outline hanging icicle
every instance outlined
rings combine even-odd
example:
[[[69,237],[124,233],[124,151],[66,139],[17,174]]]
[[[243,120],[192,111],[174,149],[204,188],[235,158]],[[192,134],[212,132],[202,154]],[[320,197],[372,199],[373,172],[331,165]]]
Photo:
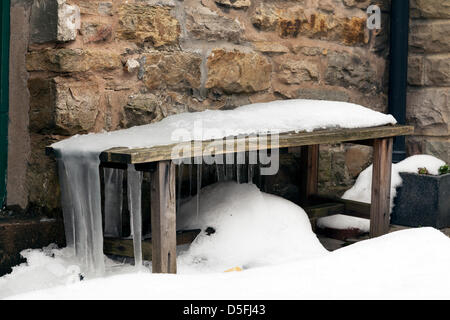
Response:
[[[122,213],[123,191],[123,170],[120,169],[104,168],[104,172],[105,198],[104,204],[105,220],[104,235],[108,237],[113,237],[117,238],[122,237]]]
[[[142,265],[142,226],[141,203],[141,196],[143,175],[142,172],[136,171],[133,165],[129,165],[128,168],[127,184],[128,186],[128,198],[130,215],[131,223],[131,230],[133,241],[134,252],[135,266],[140,269]]]
[[[200,206],[200,197],[202,178],[202,165],[201,163],[197,165],[197,196],[196,194],[197,200],[197,219],[198,221]]]
[[[85,275],[100,275],[104,273],[103,238],[101,210],[101,204],[99,170],[99,159],[80,159],[63,155],[59,162],[59,171],[62,195],[63,206],[67,241],[67,245],[73,248]]]

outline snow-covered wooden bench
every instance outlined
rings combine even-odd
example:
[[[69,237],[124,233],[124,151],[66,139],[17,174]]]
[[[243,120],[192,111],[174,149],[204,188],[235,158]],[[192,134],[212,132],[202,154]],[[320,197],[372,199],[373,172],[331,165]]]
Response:
[[[374,237],[387,233],[389,226],[391,165],[393,137],[413,133],[413,127],[398,125],[394,117],[357,105],[343,102],[295,99],[275,101],[244,106],[231,110],[208,110],[201,112],[176,114],[156,123],[110,132],[74,136],[54,144],[48,150],[58,161],[65,219],[66,235],[81,261],[86,261],[86,269],[97,271],[104,268],[103,253],[125,252],[132,256],[131,246],[135,249],[135,262],[141,264],[142,246],[152,255],[153,273],[176,273],[176,243],[190,242],[195,236],[195,231],[184,235],[176,232],[176,193],[175,164],[181,158],[197,158],[207,155],[234,154],[269,149],[287,153],[292,148],[301,148],[301,168],[299,201],[311,219],[332,214],[343,213],[370,218],[371,222],[370,236]],[[371,204],[335,199],[322,199],[317,196],[319,144],[334,144],[348,142],[374,146],[374,160]],[[136,194],[140,194],[139,185],[143,177],[135,171],[150,171],[151,181],[150,217],[151,221],[151,245],[149,239],[142,245],[141,233],[133,234],[133,247],[128,239],[108,239],[102,242],[101,176],[98,168],[117,168],[126,170],[133,186],[127,189],[129,202],[139,204]],[[132,225],[139,229],[141,212],[140,205],[136,205],[131,214]],[[108,213],[105,217],[116,217],[114,198],[103,204]],[[183,150],[181,155],[173,150]],[[118,190],[119,198],[124,193]],[[108,174],[116,170],[106,170]],[[114,232],[114,237],[121,235]]]
[[[335,129],[319,130],[311,132],[289,133],[280,134],[278,143],[276,147],[280,149],[296,147],[301,147],[301,154],[300,199],[311,218],[340,213],[369,218],[371,222],[370,236],[375,237],[387,233],[389,228],[390,200],[390,188],[392,153],[393,137],[412,134],[413,126],[389,125],[385,126],[353,129]],[[176,273],[176,186],[174,158],[172,152],[174,145],[167,145],[148,148],[131,149],[127,148],[114,148],[103,151],[100,155],[102,166],[127,169],[129,164],[133,164],[138,171],[150,171],[152,176],[151,197],[152,257],[153,272],[160,273]],[[351,201],[339,200],[326,201],[322,204],[308,205],[317,193],[319,144],[336,144],[345,142],[367,145],[374,147],[373,164],[372,197],[371,205]],[[261,149],[257,136],[242,138],[236,137],[234,149],[216,148],[214,150],[222,149],[221,153],[254,151]],[[200,157],[216,144],[224,143],[223,140],[210,140],[199,143],[189,142],[184,143],[191,149],[191,157]],[[273,147],[269,141],[264,148],[269,149]],[[240,143],[239,139],[245,140]]]

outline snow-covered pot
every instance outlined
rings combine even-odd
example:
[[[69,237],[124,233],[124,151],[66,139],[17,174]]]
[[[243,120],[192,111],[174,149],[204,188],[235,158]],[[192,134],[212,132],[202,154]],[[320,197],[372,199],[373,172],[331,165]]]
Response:
[[[399,173],[403,181],[402,186],[397,189],[397,195],[394,201],[394,207],[391,216],[391,223],[394,224],[414,227],[427,226],[438,228],[450,227],[450,174],[436,176],[432,175],[425,175],[413,173]]]

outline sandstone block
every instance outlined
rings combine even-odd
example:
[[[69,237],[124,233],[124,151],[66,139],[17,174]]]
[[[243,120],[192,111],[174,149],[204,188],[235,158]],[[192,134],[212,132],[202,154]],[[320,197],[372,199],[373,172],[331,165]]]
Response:
[[[119,9],[119,26],[117,32],[117,36],[119,39],[135,41],[139,43],[148,42],[152,43],[156,47],[167,45],[177,44],[180,33],[180,27],[179,23],[171,14],[171,8],[167,6],[150,6],[146,4],[138,4],[124,4]]]
[[[64,49],[51,49],[36,51],[27,54],[26,61],[27,71],[42,71],[65,72],[84,72],[90,70],[110,70],[123,67],[119,55],[110,52],[104,51],[62,48]]]
[[[88,82],[70,80],[60,77],[52,79],[29,79],[30,99],[30,129],[36,132],[43,133],[49,132],[67,135],[72,135],[78,133],[86,133],[93,129],[99,110],[99,90],[97,84]]]
[[[171,91],[165,91],[167,92],[162,92],[147,94],[136,94],[129,97],[128,102],[124,109],[124,115],[123,126],[128,127],[147,124],[159,121],[168,116],[194,110],[188,110],[188,108],[192,107],[196,104],[191,97],[184,94]],[[203,109],[196,109],[195,111],[205,110]]]
[[[446,19],[450,18],[450,1],[446,0],[412,0],[410,4],[411,10],[410,8],[410,13],[412,17],[417,18],[429,18]]]
[[[434,55],[425,57],[425,84],[431,86],[450,86],[450,54],[448,53],[446,54]]]
[[[450,134],[450,88],[421,88],[419,89],[411,89],[408,91],[407,102],[407,111],[406,115],[408,123],[415,126],[415,134],[420,135],[446,136]]]
[[[428,53],[441,53],[450,52],[450,20],[430,21],[412,20],[410,26],[410,31],[409,44],[411,52]]]
[[[380,86],[379,80],[377,80],[377,76],[374,67],[370,65],[368,61],[365,61],[361,56],[344,52],[338,52],[334,51],[329,54],[328,65],[325,76],[326,82],[331,85],[335,85],[343,87],[357,88],[363,92],[368,92],[378,90]]]
[[[259,51],[263,53],[272,54],[279,54],[288,53],[289,49],[285,46],[279,43],[275,43],[270,41],[258,41],[253,43],[255,50]]]
[[[106,41],[112,38],[112,26],[109,24],[95,23],[87,22],[82,24],[80,32],[83,37],[83,43],[89,43],[94,42],[94,43]]]
[[[238,20],[232,19],[218,14],[205,7],[200,7],[186,8],[186,27],[188,31],[195,39],[212,41],[223,40],[234,42],[236,43],[240,41],[240,37],[243,30]]]
[[[425,81],[424,76],[424,61],[423,56],[417,55],[410,55],[408,58],[408,83],[411,85],[420,86],[424,85]]]
[[[372,149],[369,147],[357,145],[352,145],[347,148],[345,152],[345,161],[346,165],[349,175],[353,178],[357,178],[361,171],[370,165],[372,153]]]
[[[63,42],[72,41],[76,39],[77,31],[80,27],[80,11],[78,6],[66,4],[66,0],[43,0],[39,1],[34,1],[31,9],[30,26],[31,33],[30,37],[32,43],[42,43],[54,41]]]
[[[200,67],[202,59],[200,55],[194,53],[184,52],[164,53],[158,52],[156,53],[147,54],[143,56],[145,62],[144,67],[145,72],[143,78],[145,84],[150,90],[167,88],[174,89],[182,89],[199,88],[201,83],[201,72]]]
[[[255,27],[263,31],[274,31],[278,33],[280,37],[289,38],[294,38],[300,35],[315,39],[338,41],[346,45],[364,44],[368,42],[368,35],[366,29],[366,17],[340,17],[334,14],[326,14],[319,12],[315,12],[306,14],[304,7],[299,5],[293,5],[289,7],[278,7],[272,4],[263,4],[257,8],[251,18],[251,21]]]
[[[304,82],[317,81],[319,77],[319,66],[317,62],[303,59],[299,60],[289,59],[285,59],[283,58],[277,69],[277,75],[281,82],[287,84],[300,84]]]
[[[268,60],[264,56],[254,53],[246,53],[238,51],[226,51],[222,49],[217,49],[212,51],[207,61],[208,77],[206,84],[206,88],[213,88],[222,90],[227,93],[255,92],[264,90],[269,88],[272,67]]]

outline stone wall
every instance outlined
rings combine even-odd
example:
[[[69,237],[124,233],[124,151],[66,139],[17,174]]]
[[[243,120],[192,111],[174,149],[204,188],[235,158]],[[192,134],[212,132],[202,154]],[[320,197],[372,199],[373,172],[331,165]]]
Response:
[[[450,161],[450,26],[450,2],[439,0],[411,0],[411,9],[408,84],[407,121],[415,126],[415,136],[407,139],[408,154],[424,153],[434,155],[449,163]]]
[[[366,9],[373,2],[361,0],[183,0],[138,0],[132,1],[66,0],[36,0],[31,2],[30,39],[25,61],[28,74],[30,150],[24,186],[29,207],[42,208],[48,216],[59,207],[59,191],[54,162],[44,155],[44,146],[74,134],[112,130],[158,121],[169,115],[187,111],[193,112],[208,109],[228,109],[250,103],[292,98],[324,99],[355,102],[385,113],[387,107],[388,1],[379,1],[383,14],[382,29],[370,31],[366,28]],[[363,146],[323,146],[321,153],[321,191],[342,192],[370,161],[370,150]],[[296,187],[296,161],[299,154],[283,155],[283,165],[289,173],[273,179],[271,190],[279,194]]]

